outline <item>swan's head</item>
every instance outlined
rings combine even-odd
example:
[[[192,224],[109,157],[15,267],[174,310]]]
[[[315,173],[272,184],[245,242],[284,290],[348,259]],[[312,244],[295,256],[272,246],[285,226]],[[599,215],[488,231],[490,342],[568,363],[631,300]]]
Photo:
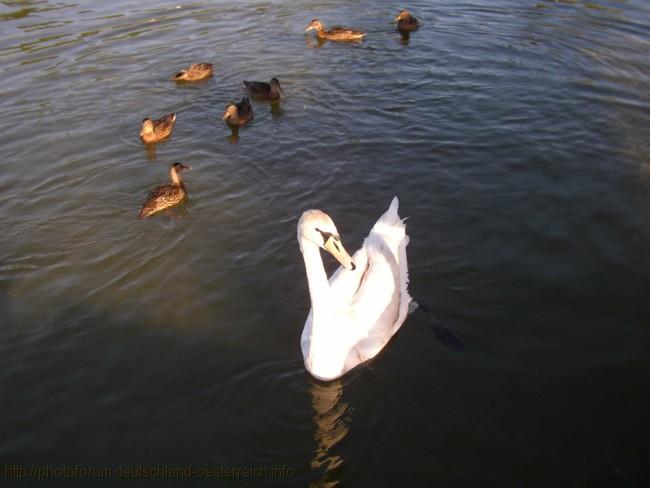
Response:
[[[305,32],[307,32],[311,30],[321,30],[324,28],[321,22],[317,19],[313,19],[309,24],[305,30]]]
[[[329,252],[347,269],[354,270],[356,267],[351,257],[342,245],[339,234],[333,221],[328,215],[319,210],[309,210],[304,212],[298,224],[298,240],[302,250],[303,240],[306,240]]]

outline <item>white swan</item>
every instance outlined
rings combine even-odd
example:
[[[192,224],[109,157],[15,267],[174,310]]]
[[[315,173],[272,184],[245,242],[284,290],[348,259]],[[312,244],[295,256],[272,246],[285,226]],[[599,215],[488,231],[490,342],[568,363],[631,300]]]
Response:
[[[329,216],[320,210],[309,210],[303,213],[298,224],[298,239],[305,264],[312,307],[302,332],[301,345],[306,369],[315,377],[324,380],[335,379],[379,353],[405,320],[411,300],[408,291],[408,269],[405,249],[409,239],[405,231],[405,226],[398,214],[398,200],[395,196],[387,212],[376,222],[362,246],[351,258],[342,245],[335,224]],[[320,248],[327,249],[342,265],[328,281],[320,254]]]

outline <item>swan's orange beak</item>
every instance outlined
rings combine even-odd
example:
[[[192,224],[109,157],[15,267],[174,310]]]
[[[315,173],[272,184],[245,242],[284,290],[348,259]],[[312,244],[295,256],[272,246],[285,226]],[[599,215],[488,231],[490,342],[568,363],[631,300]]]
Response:
[[[324,244],[324,248],[337,259],[342,266],[350,270],[354,270],[356,267],[351,257],[345,249],[342,244],[339,237],[332,235],[326,240]]]

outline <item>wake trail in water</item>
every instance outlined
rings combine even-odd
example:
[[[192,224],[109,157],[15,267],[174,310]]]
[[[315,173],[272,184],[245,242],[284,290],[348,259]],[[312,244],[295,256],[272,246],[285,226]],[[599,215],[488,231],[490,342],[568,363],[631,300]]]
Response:
[[[410,314],[415,320],[428,326],[432,329],[438,341],[455,353],[459,353],[467,350],[466,346],[462,340],[434,315],[430,307],[426,304],[422,297],[411,293],[417,303],[416,307]]]

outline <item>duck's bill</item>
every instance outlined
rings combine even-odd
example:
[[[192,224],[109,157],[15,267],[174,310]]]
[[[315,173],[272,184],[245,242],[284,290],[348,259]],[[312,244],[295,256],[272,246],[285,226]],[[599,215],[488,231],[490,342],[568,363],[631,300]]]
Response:
[[[315,28],[312,26],[310,26],[306,28],[304,32],[308,32],[313,29]]]
[[[343,267],[350,270],[354,270],[356,267],[351,257],[342,245],[340,241],[335,239],[334,236],[330,236],[327,240],[324,245],[325,249],[336,258]]]

